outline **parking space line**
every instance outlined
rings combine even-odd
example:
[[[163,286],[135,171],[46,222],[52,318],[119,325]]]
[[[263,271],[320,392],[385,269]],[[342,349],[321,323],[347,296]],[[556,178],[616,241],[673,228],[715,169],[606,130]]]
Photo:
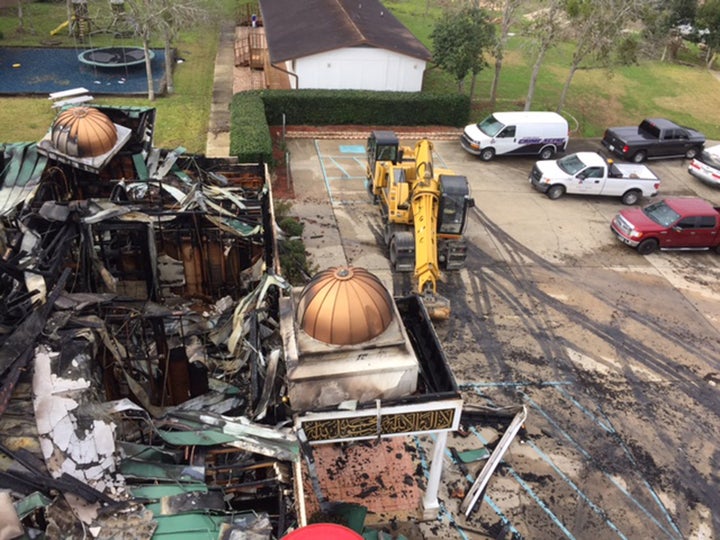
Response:
[[[574,536],[548,506],[520,476],[513,467],[507,464],[507,461],[505,469],[546,514],[551,520],[563,533],[568,538],[574,540]],[[469,429],[484,446],[488,446],[488,442],[473,426]]]
[[[582,456],[594,464],[595,461],[591,454],[586,450],[553,419],[536,403],[526,394],[524,394],[525,401],[561,434],[563,438],[570,442]],[[644,514],[664,533],[670,538],[678,538],[672,532],[666,529],[649,510],[627,491],[622,485],[603,469],[598,467],[598,471],[602,474],[619,490]],[[673,528],[677,530],[675,524],[670,520]],[[647,481],[641,476],[643,482],[647,485]],[[678,530],[679,537],[682,537]],[[579,409],[584,413],[584,409]],[[605,426],[600,426],[606,430]],[[667,510],[664,509],[667,516]],[[593,421],[597,422],[593,417]],[[650,488],[653,495],[652,489]]]
[[[664,515],[668,522],[677,534],[679,538],[683,538],[683,535],[667,509],[654,489],[650,484],[645,477],[641,477],[645,486],[660,510]],[[637,470],[637,463],[631,451],[619,437],[616,430],[615,431],[610,422],[606,416],[606,420],[612,429],[612,433],[618,436],[618,443],[621,447],[628,458]]]
[[[329,161],[342,172],[342,177],[331,177],[331,179],[354,180],[360,179],[364,179],[365,175],[358,176],[354,176],[349,173],[348,172],[344,165],[341,164],[341,161],[346,160],[350,160],[357,164],[358,162],[357,158],[351,157],[342,157],[328,156],[326,159]]]
[[[544,461],[566,482],[591,509],[594,512],[603,518],[606,524],[611,529],[621,538],[627,540],[627,538],[607,516],[604,510],[592,501],[566,474],[557,467],[550,457],[540,450],[540,448],[528,439],[526,442],[537,454]]]
[[[488,503],[489,505],[501,520],[504,526],[508,527],[508,532],[513,533],[513,537],[522,537],[519,531],[515,528],[496,503],[486,494],[483,496],[483,501]],[[471,485],[475,482],[475,478],[471,473],[465,474],[465,479],[468,480]],[[446,456],[455,464],[455,460],[452,454],[447,447],[445,451]],[[458,527],[462,527],[462,525],[458,525],[453,519],[453,523]],[[435,436],[431,434],[431,438],[435,441]],[[427,475],[429,477],[429,470]]]
[[[529,445],[541,459],[548,463],[564,482],[577,493],[580,498],[586,502],[592,511],[602,517],[611,529],[622,538],[627,538],[607,516],[603,508],[592,502],[567,475],[560,470],[550,457],[540,450],[533,442],[528,440]],[[568,441],[572,444],[581,455],[592,463],[596,463],[590,453],[577,442],[528,395],[521,390],[524,401],[534,409]],[[602,420],[590,412],[576,400],[563,388],[568,383],[559,383],[542,383],[542,385],[554,388],[584,414],[605,431],[611,434],[617,434],[606,417]],[[649,511],[609,474],[599,467],[598,471],[602,474],[616,487],[664,533],[670,538],[677,537],[659,522]],[[544,503],[519,476],[510,466],[509,472],[530,495],[562,530],[566,530],[559,520]],[[505,383],[473,383],[461,385],[461,389],[474,389],[477,394],[491,404],[493,402],[482,393],[481,387],[504,386],[540,386],[535,384]],[[661,508],[672,527],[678,535],[682,537],[671,517],[645,479],[641,477],[651,495]],[[470,430],[485,446],[487,442],[475,428],[471,426]],[[625,447],[624,452],[630,452]],[[634,463],[630,454],[629,458]]]
[[[326,189],[331,206],[335,206],[334,205],[333,195],[329,183],[327,172],[324,161],[322,152],[321,152],[319,147],[318,140],[316,138],[313,142],[320,162],[321,170]]]
[[[418,436],[414,434],[413,439],[420,459],[423,475],[427,481],[430,475],[428,462],[425,455],[425,451]],[[459,527],[450,511],[448,511],[444,504],[440,500],[439,504],[440,510],[440,515],[447,518],[450,523],[455,526],[461,536],[465,540],[470,540]]]

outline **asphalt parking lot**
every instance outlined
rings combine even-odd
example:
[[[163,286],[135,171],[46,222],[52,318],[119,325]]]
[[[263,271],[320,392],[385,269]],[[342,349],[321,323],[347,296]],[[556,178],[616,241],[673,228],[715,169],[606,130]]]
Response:
[[[623,205],[618,198],[567,196],[554,201],[535,191],[527,181],[533,159],[502,158],[486,163],[464,152],[456,141],[434,141],[436,162],[468,177],[476,204],[466,230],[470,246],[466,269],[444,275],[438,291],[451,299],[453,315],[436,326],[467,404],[504,406],[524,403],[530,410],[523,441],[516,441],[489,486],[482,506],[466,519],[458,510],[460,501],[452,495],[470,481],[448,455],[444,474],[443,509],[439,522],[428,528],[427,538],[708,538],[720,538],[720,487],[717,474],[720,425],[720,332],[720,256],[706,252],[662,252],[643,257],[617,241],[609,230],[610,220]],[[306,223],[305,242],[318,268],[347,264],[366,268],[394,286],[382,243],[379,213],[370,203],[364,188],[364,140],[298,140],[288,140],[296,198],[293,206]],[[720,193],[689,176],[685,160],[665,160],[646,163],[661,180],[660,196],[700,196],[720,205]],[[472,436],[448,442],[462,450],[487,443],[482,426],[473,426]],[[569,151],[600,150],[599,141],[572,141]]]

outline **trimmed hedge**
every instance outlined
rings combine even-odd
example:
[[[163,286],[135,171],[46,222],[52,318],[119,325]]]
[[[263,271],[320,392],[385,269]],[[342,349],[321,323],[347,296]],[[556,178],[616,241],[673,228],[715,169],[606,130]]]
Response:
[[[398,126],[443,125],[461,127],[468,123],[470,108],[469,96],[457,94],[434,94],[414,92],[387,92],[344,90],[264,90],[238,93],[234,96],[231,108],[231,130],[230,153],[237,156],[241,162],[270,162],[272,158],[272,142],[268,125],[283,125],[283,119],[286,125],[343,125]]]
[[[346,124],[367,125],[400,125],[404,126],[423,125],[445,125],[461,127],[467,124],[470,110],[469,96],[457,94],[434,94],[415,92],[405,92],[342,90],[266,90],[260,92],[264,105],[267,120],[270,125],[280,125],[284,114],[287,125],[342,125]]]
[[[262,98],[256,92],[242,92],[234,95],[231,106],[230,155],[237,156],[240,163],[271,163],[272,157],[272,140],[268,124],[266,120]]]

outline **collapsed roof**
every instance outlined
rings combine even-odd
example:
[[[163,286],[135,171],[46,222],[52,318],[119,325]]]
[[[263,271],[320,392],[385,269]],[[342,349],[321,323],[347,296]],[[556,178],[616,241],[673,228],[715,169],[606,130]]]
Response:
[[[10,516],[11,532],[82,537],[172,538],[223,537],[234,532],[270,539],[307,520],[302,501],[306,492],[300,458],[313,461],[310,446],[457,429],[463,401],[431,323],[418,297],[392,298],[375,277],[360,269],[334,268],[312,280],[304,291],[288,287],[278,266],[271,187],[265,164],[244,164],[153,147],[155,109],[93,106],[92,111],[74,111],[71,122],[90,117],[103,128],[74,130],[58,120],[40,143],[0,144],[0,434],[0,515]],[[340,283],[349,289],[323,307],[313,301],[314,292]],[[330,361],[339,375],[314,384],[306,372]],[[363,325],[331,315],[341,303],[349,313],[364,313]],[[100,145],[80,138],[94,133],[106,137],[111,124],[118,132]],[[359,360],[368,364],[364,372],[349,364]]]
[[[145,538],[170,535],[174,538],[234,530],[253,531],[267,539],[293,522],[288,463],[298,459],[298,445],[289,428],[275,425],[278,389],[266,380],[266,372],[278,373],[281,342],[272,338],[277,322],[273,306],[279,289],[287,286],[277,272],[271,192],[265,165],[237,163],[155,148],[152,141],[155,119],[154,108],[82,107],[62,111],[42,142],[0,145],[0,216],[2,220],[0,294],[0,431],[5,434],[0,442],[0,513],[12,516],[16,528],[80,538],[87,529],[95,536]],[[87,119],[93,126],[76,126]]]

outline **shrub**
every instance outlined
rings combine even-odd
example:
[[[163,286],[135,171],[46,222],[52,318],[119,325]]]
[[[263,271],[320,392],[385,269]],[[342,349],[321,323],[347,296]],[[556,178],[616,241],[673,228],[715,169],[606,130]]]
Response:
[[[301,236],[304,229],[304,225],[294,217],[285,217],[279,222],[279,226],[286,235],[290,237],[297,237]]]
[[[462,126],[466,124],[469,116],[470,104],[468,96],[457,94],[436,94],[413,92],[388,92],[345,90],[265,90],[259,92],[265,108],[266,122],[271,125],[280,125],[284,122],[290,125],[310,124],[315,125],[349,124],[364,125],[441,125]]]
[[[272,157],[272,140],[267,122],[265,118],[264,108],[262,100],[258,94],[253,92],[243,92],[235,95],[232,100],[231,109],[230,154],[236,156],[241,163],[271,163]]]

